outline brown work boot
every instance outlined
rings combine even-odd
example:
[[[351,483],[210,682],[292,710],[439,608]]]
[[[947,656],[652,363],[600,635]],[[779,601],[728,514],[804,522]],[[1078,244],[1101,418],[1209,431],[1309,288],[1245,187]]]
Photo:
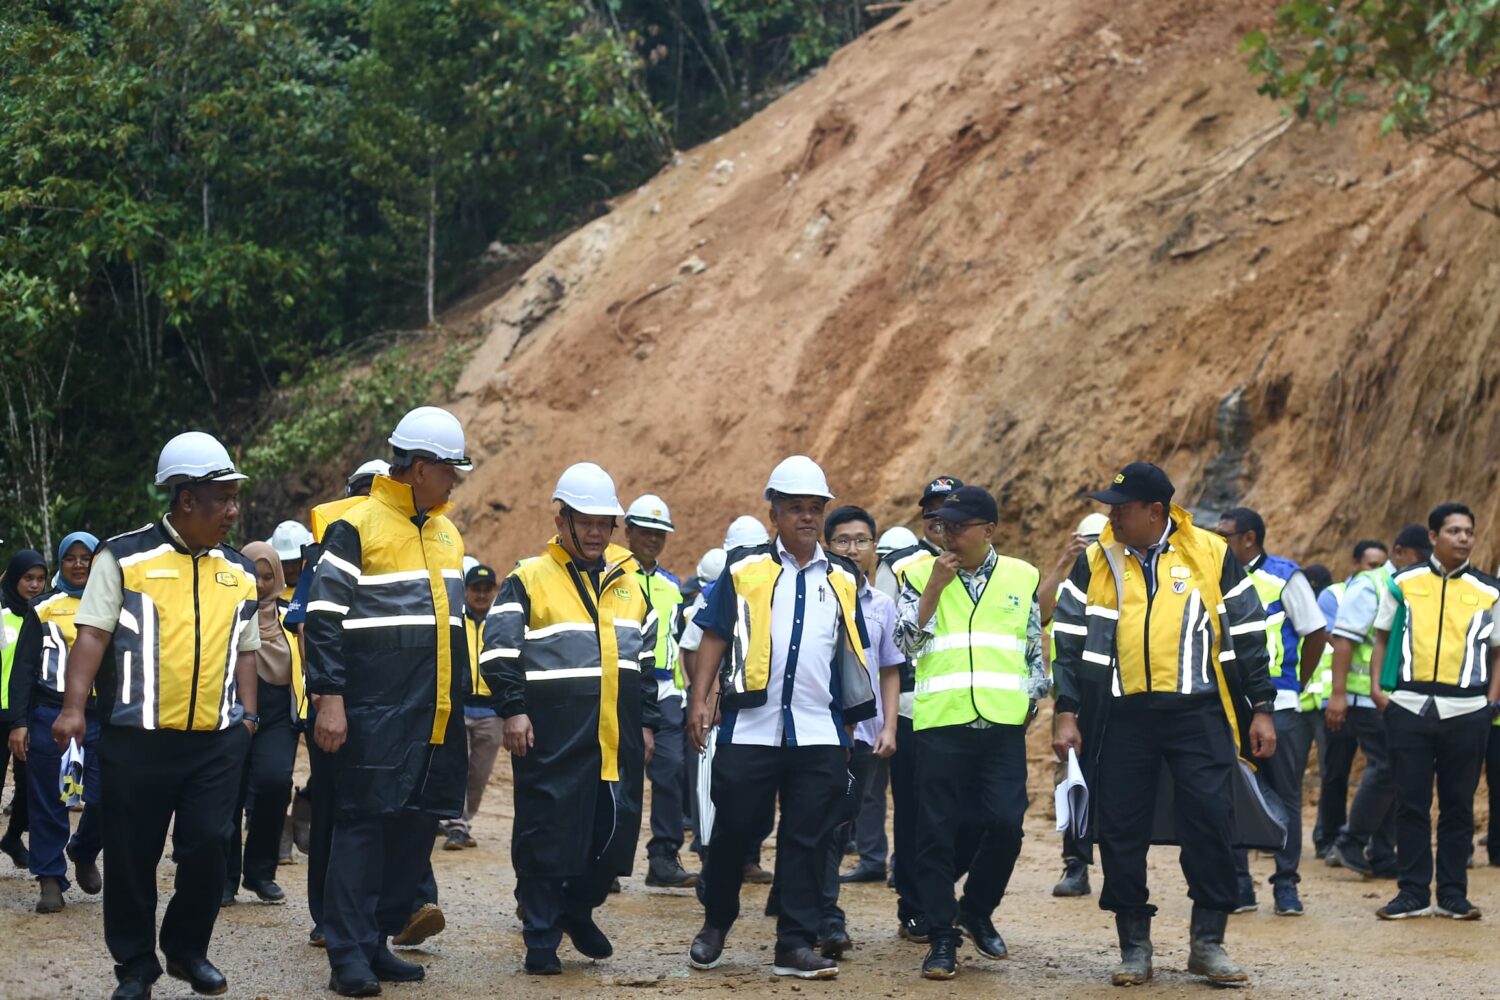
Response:
[[[765,870],[757,863],[751,863],[745,864],[743,881],[747,884],[770,884],[774,879],[773,873]]]
[[[47,914],[60,912],[64,908],[65,904],[62,893],[61,880],[55,877],[41,877],[39,881],[39,898],[34,911],[40,914]]]
[[[1229,957],[1223,946],[1223,939],[1227,921],[1227,913],[1194,906],[1191,913],[1190,952],[1187,967],[1188,972],[1205,978],[1214,983],[1231,984],[1248,982],[1246,971]]]
[[[426,903],[413,913],[400,933],[391,939],[390,944],[397,946],[414,946],[422,943],[443,930],[446,926],[443,912],[436,903]]]

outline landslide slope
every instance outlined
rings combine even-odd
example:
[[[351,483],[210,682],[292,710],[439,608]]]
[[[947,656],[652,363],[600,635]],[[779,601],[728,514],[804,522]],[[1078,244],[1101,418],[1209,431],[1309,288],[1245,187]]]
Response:
[[[1256,89],[1235,49],[1243,33],[1266,23],[1273,4],[1239,0],[919,0],[835,56],[827,68],[732,132],[690,152],[558,246],[480,316],[485,336],[458,388],[479,465],[456,496],[469,548],[502,566],[536,550],[551,528],[548,495],[559,470],[575,460],[597,460],[616,476],[623,501],[648,490],[664,495],[682,527],[665,561],[685,572],[736,513],[764,513],[759,493],[771,464],[797,451],[819,459],[841,499],[866,504],[884,523],[911,520],[920,483],[945,472],[989,486],[1002,501],[1002,542],[1017,554],[1048,562],[1063,533],[1089,506],[1080,497],[1137,456],[1165,465],[1185,502],[1215,511],[1240,498],[1266,513],[1274,551],[1336,560],[1354,535],[1388,536],[1442,498],[1468,498],[1492,538],[1500,510],[1500,337],[1500,225],[1464,204],[1461,171],[1377,133],[1373,120],[1350,119],[1332,133],[1289,122]],[[1486,564],[1500,547],[1480,542]]]

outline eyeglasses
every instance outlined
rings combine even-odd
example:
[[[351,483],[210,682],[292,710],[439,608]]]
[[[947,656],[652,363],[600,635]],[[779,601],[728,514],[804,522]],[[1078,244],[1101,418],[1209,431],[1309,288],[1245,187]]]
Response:
[[[830,547],[837,549],[852,549],[862,551],[871,547],[875,541],[870,537],[866,536],[849,537],[845,536],[832,538],[829,543]]]

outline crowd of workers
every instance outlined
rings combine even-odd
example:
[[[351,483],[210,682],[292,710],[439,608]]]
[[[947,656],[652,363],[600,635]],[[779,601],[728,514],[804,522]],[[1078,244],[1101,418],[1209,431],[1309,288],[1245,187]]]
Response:
[[[995,550],[998,503],[984,488],[940,475],[921,492],[921,537],[836,499],[821,467],[799,455],[771,469],[763,494],[770,524],[743,514],[684,580],[660,564],[674,521],[655,492],[622,506],[612,476],[591,462],[567,467],[551,496],[555,533],[505,575],[469,556],[448,511],[461,473],[471,468],[460,421],[440,407],[418,407],[390,434],[390,456],[356,468],[345,492],[261,541],[230,547],[243,474],[213,436],[187,431],[161,449],[155,476],[170,505],[155,523],[105,540],[77,531],[59,543],[55,573],[39,551],[16,552],[0,580],[4,619],[0,711],[16,788],[0,850],[38,879],[38,913],[58,912],[71,888],[104,895],[104,934],[122,999],[148,997],[163,971],[208,996],[229,988],[208,955],[217,913],[243,888],[265,903],[285,900],[275,870],[297,845],[308,855],[309,945],[326,948],[332,992],[363,997],[427,974],[390,947],[420,943],[445,927],[430,852],[476,847],[472,824],[501,748],[510,755],[515,811],[509,846],[528,975],[559,974],[562,939],[591,961],[614,951],[595,915],[634,867],[643,820],[648,826],[646,885],[695,890],[704,916],[685,958],[696,971],[720,966],[747,881],[770,883],[774,975],[832,979],[853,943],[838,897],[844,883],[889,882],[900,937],[926,945],[920,975],[951,980],[964,939],[987,960],[1009,954],[994,919],[1020,852],[1027,801],[1026,735],[1041,702],[1054,699],[1053,749],[1081,769],[1092,797],[1087,826],[1065,833],[1058,896],[1088,896],[1096,842],[1103,875],[1099,906],[1115,914],[1120,952],[1114,984],[1141,985],[1153,976],[1147,848],[1178,843],[1192,904],[1188,971],[1222,985],[1249,980],[1224,947],[1229,916],[1259,906],[1247,850],[1271,851],[1274,913],[1299,917],[1304,773],[1316,745],[1321,786],[1311,844],[1325,863],[1397,884],[1379,919],[1480,917],[1467,892],[1478,779],[1489,768],[1488,863],[1500,864],[1495,768],[1500,764],[1500,633],[1493,620],[1500,582],[1470,564],[1476,520],[1467,506],[1443,502],[1392,541],[1358,540],[1347,567],[1304,566],[1268,553],[1264,518],[1245,506],[1198,526],[1161,468],[1133,462],[1090,498],[1108,511],[1087,516],[1049,572]],[[157,934],[157,873],[170,827],[177,880]],[[299,741],[307,747],[309,780],[292,788]],[[761,846],[775,831],[775,871],[760,868]],[[1365,764],[1351,803],[1347,789],[1357,754]],[[701,871],[683,867],[687,831]]]

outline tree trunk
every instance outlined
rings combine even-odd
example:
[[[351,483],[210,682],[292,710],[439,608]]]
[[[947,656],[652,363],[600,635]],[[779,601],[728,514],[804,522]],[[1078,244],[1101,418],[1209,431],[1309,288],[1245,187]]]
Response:
[[[437,181],[436,180],[436,164],[430,161],[428,193],[426,266],[425,289],[426,318],[429,326],[435,324],[435,262]]]

